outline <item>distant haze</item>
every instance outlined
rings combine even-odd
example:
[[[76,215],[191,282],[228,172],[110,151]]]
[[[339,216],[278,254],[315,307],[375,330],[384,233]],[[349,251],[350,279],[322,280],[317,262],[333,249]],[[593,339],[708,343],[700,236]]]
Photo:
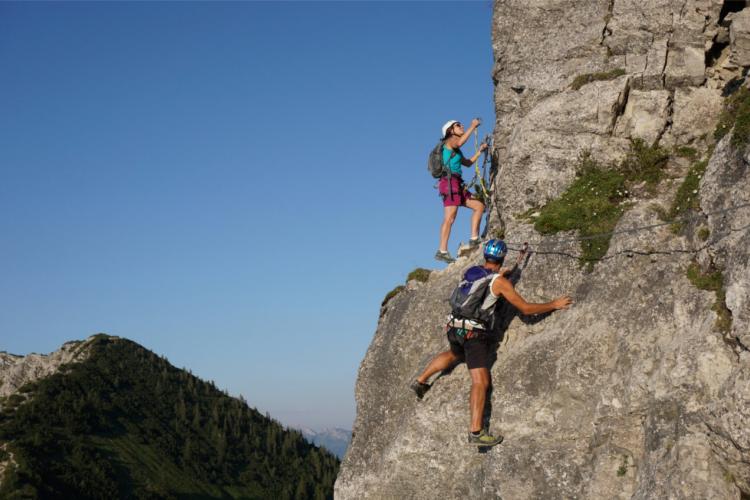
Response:
[[[350,430],[335,428],[325,429],[320,431],[316,431],[306,428],[301,428],[301,432],[309,441],[316,445],[324,447],[333,453],[342,460],[351,441],[352,433]]]

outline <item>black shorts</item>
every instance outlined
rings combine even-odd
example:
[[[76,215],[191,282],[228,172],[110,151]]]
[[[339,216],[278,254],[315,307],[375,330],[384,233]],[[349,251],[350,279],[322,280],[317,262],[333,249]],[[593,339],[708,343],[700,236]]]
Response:
[[[468,369],[481,368],[490,368],[493,356],[493,343],[491,337],[485,334],[481,334],[474,338],[466,339],[462,343],[456,334],[456,328],[449,328],[447,334],[451,352],[457,355],[464,357]]]

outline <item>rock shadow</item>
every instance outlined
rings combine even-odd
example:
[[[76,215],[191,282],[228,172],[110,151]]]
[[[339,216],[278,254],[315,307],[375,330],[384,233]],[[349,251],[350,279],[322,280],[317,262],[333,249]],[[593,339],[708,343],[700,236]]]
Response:
[[[552,314],[551,312],[535,315],[523,315],[516,308],[506,301],[503,301],[497,308],[495,312],[496,316],[494,327],[491,333],[492,337],[491,353],[489,370],[491,372],[498,357],[498,350],[505,337],[508,327],[515,318],[519,318],[524,324],[532,325],[541,322]],[[525,269],[533,252],[529,252],[520,264],[513,269],[506,277],[515,287],[520,280]],[[483,426],[489,429],[492,415],[492,395],[494,389],[490,378],[490,386],[487,393],[483,415]],[[480,448],[480,453],[486,453],[487,449]]]

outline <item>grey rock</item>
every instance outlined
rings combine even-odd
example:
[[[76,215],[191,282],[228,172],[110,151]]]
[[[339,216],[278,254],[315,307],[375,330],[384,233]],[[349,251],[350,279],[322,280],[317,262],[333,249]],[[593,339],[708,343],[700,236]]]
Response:
[[[732,15],[729,34],[731,49],[731,62],[737,66],[750,66],[750,12],[744,10]]]
[[[0,351],[0,397],[6,397],[16,393],[18,389],[27,383],[46,377],[56,372],[63,364],[84,360],[88,354],[87,348],[88,340],[83,342],[73,341],[65,343],[58,350],[46,355],[33,353],[25,356],[20,356]]]
[[[748,266],[748,252],[742,248],[750,248],[750,206],[730,212],[721,212],[736,206],[750,205],[750,168],[743,156],[728,145],[730,134],[727,134],[717,148],[701,181],[701,208],[709,215],[706,222],[711,233],[709,240],[712,244],[705,252],[723,271],[725,280],[727,305],[732,312],[733,323],[731,335],[744,345],[750,347],[750,266]]]
[[[670,146],[691,144],[708,137],[712,134],[722,108],[723,101],[720,90],[702,87],[678,88],[674,94],[673,112],[671,128],[663,138],[663,144]]]
[[[650,91],[632,90],[622,116],[618,120],[615,132],[617,136],[629,138],[640,138],[651,144],[659,139],[667,125],[669,119],[671,100],[671,93],[665,90]]]
[[[508,306],[503,312],[506,321],[497,333],[497,357],[491,370],[493,388],[486,418],[491,430],[506,435],[503,444],[485,452],[466,446],[470,377],[462,364],[437,379],[421,402],[407,388],[433,355],[447,348],[443,326],[448,310],[446,299],[465,268],[479,261],[479,252],[432,274],[428,282],[405,290],[385,305],[378,327],[358,373],[354,435],[336,483],[336,498],[494,498],[517,499],[556,498],[690,498],[735,499],[750,495],[750,343],[749,211],[717,212],[750,200],[750,171],[743,151],[733,150],[727,137],[717,145],[700,185],[700,211],[684,236],[676,236],[658,218],[651,205],[669,206],[684,171],[674,171],[654,198],[632,196],[632,205],[619,222],[606,255],[589,274],[580,269],[575,233],[540,236],[521,214],[558,196],[573,180],[578,155],[585,149],[604,164],[622,158],[632,137],[660,140],[663,145],[704,147],[711,139],[726,82],[746,69],[740,57],[747,39],[737,12],[718,24],[723,2],[708,0],[531,1],[497,0],[493,18],[495,102],[497,113],[492,229],[503,229],[512,250],[529,240],[536,251],[524,267],[517,288],[528,301],[542,302],[570,292],[577,303],[570,309],[539,318],[519,317]],[[721,267],[732,324],[728,334],[716,329],[715,292],[696,288],[685,273],[692,262]],[[575,76],[608,71],[624,67],[627,75],[571,88]],[[707,242],[694,236],[698,224],[711,230]],[[736,38],[723,50],[720,41],[728,27]],[[634,233],[632,227],[654,226]]]

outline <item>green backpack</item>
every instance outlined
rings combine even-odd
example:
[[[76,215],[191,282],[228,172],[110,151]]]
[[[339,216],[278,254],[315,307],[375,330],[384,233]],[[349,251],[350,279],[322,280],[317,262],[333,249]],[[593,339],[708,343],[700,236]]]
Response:
[[[450,177],[451,171],[448,165],[443,162],[442,154],[442,150],[445,144],[445,140],[441,139],[438,143],[432,150],[429,155],[428,162],[428,169],[434,179],[438,179],[445,177]],[[451,152],[449,161],[457,154],[455,150]]]

